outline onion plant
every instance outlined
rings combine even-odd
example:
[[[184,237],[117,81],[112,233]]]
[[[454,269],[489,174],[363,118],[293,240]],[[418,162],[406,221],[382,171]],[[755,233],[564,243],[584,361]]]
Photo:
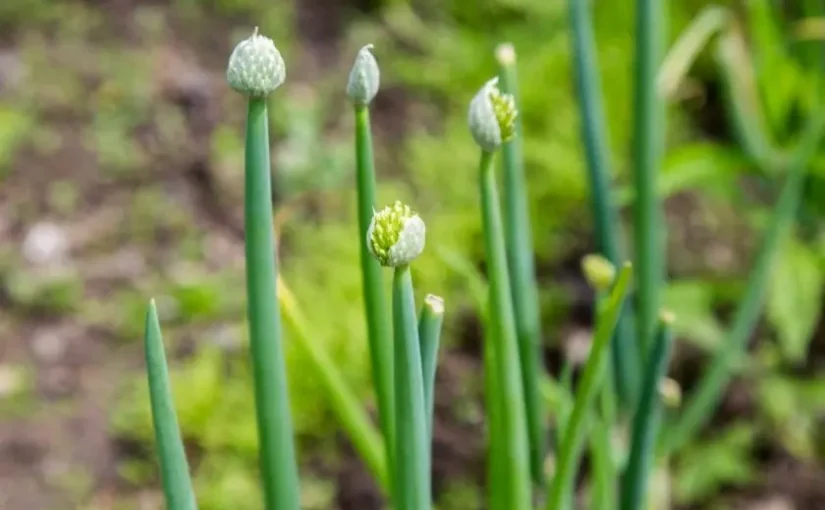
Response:
[[[555,408],[546,408],[540,397],[553,382],[541,364],[543,343],[523,164],[514,47],[504,44],[496,50],[500,75],[485,82],[469,102],[467,128],[479,151],[477,180],[487,285],[477,285],[485,294],[483,355],[489,510],[572,510],[577,496],[576,479],[587,445],[592,455],[589,504],[595,510],[646,510],[651,470],[692,438],[711,413],[757,321],[775,254],[799,207],[807,168],[825,133],[825,112],[817,99],[797,145],[777,149],[766,132],[747,73],[731,71],[742,64],[742,46],[725,9],[704,10],[664,58],[664,0],[636,0],[632,157],[634,265],[622,255],[622,227],[611,191],[611,163],[588,0],[569,0],[575,85],[580,111],[597,253],[582,260],[583,275],[595,292],[594,330],[586,361],[577,378],[571,363],[562,371]],[[442,298],[428,294],[418,309],[410,264],[425,250],[425,222],[410,206],[397,202],[376,210],[376,178],[368,107],[379,92],[380,71],[370,44],[358,51],[345,91],[354,109],[358,236],[367,338],[377,405],[377,428],[328,354],[315,343],[310,327],[278,272],[273,221],[267,97],[285,82],[285,63],[273,42],[256,31],[236,46],[229,59],[226,81],[247,101],[245,169],[245,225],[247,317],[258,431],[261,486],[265,510],[297,510],[300,506],[299,470],[288,395],[281,313],[298,348],[303,349],[347,435],[395,510],[432,510],[431,476],[435,381],[445,308]],[[715,43],[725,79],[730,112],[744,151],[760,169],[785,171],[784,182],[726,344],[717,351],[682,411],[663,415],[661,387],[666,378],[672,343],[672,315],[659,308],[666,269],[658,178],[664,145],[664,104],[704,45]],[[163,491],[169,510],[192,510],[197,508],[181,433],[175,414],[157,311],[152,301],[146,316],[145,348],[148,382]],[[383,268],[392,269],[390,304],[386,299]],[[546,447],[550,419],[556,422],[552,456]],[[618,448],[612,437],[627,425],[631,433]],[[500,199],[496,157],[501,152],[503,208]]]
[[[500,462],[501,479],[493,479],[492,484],[502,484],[502,509],[525,510],[532,507],[529,458],[529,444],[525,403],[514,313],[510,287],[510,277],[507,264],[503,223],[493,162],[495,151],[515,137],[517,112],[513,95],[500,92],[497,77],[486,82],[470,103],[468,120],[471,133],[481,150],[478,180],[481,199],[481,214],[489,282],[488,303],[490,318],[489,339],[493,353],[496,390],[499,394],[496,400],[500,440],[501,456],[495,461]]]
[[[346,91],[355,106],[360,238],[369,338],[379,403],[380,435],[376,430],[332,360],[315,343],[297,303],[278,274],[272,208],[271,171],[266,97],[285,81],[285,63],[273,42],[255,31],[251,37],[239,43],[230,56],[227,72],[228,85],[246,97],[248,106],[245,163],[245,215],[248,324],[257,418],[263,499],[266,510],[300,509],[300,487],[284,360],[281,312],[293,330],[293,341],[308,354],[308,360],[328,394],[334,411],[377,480],[398,510],[425,510],[431,507],[429,468],[434,384],[444,309],[442,298],[428,294],[418,318],[409,264],[424,248],[425,225],[419,216],[398,202],[378,212],[374,210],[375,183],[367,105],[378,90],[378,67],[367,46],[359,52]],[[173,405],[157,312],[152,301],[147,312],[145,346],[150,395],[164,491],[169,510],[192,510],[197,508],[184,447]],[[394,267],[391,316],[383,299],[381,266]]]
[[[410,264],[422,252],[425,242],[425,225],[421,218],[406,205],[397,202],[374,214],[367,235],[367,244],[370,252],[382,266],[393,268],[392,293],[392,310],[394,338],[394,389],[395,425],[393,451],[393,463],[395,507],[399,510],[424,510],[431,507],[429,430],[425,401],[425,386]]]
[[[246,136],[244,205],[247,289],[247,310],[254,383],[262,484],[266,509],[293,510],[300,508],[298,471],[287,390],[287,381],[276,287],[277,264],[275,259],[269,136],[266,98],[284,82],[286,73],[284,61],[271,39],[258,34],[256,29],[252,36],[238,45],[230,57],[227,72],[227,81],[231,87],[247,97],[248,106]]]
[[[379,263],[369,254],[366,244],[359,242],[364,300],[368,334],[368,341],[372,371],[372,377],[377,397],[379,418],[381,429],[387,444],[393,445],[394,418],[392,385],[393,381],[393,344],[391,340],[392,333],[383,298],[383,279]],[[357,186],[359,239],[366,238],[375,206],[375,173],[369,110],[369,104],[378,92],[380,81],[380,70],[372,52],[372,45],[367,45],[359,51],[349,76],[346,92],[354,107],[355,123],[356,178]],[[391,448],[386,448],[388,464],[392,467]]]

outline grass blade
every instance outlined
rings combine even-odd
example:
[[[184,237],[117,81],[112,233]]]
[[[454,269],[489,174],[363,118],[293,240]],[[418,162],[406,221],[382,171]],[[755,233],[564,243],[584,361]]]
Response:
[[[424,404],[427,415],[427,419],[430,442],[432,441],[434,402],[434,395],[435,377],[437,366],[439,345],[444,315],[444,302],[441,297],[430,294],[425,297],[425,301],[421,311],[418,327],[423,379],[424,383]]]
[[[606,300],[596,324],[596,328],[589,355],[575,397],[573,408],[566,421],[554,478],[551,484],[546,504],[546,510],[565,510],[569,508],[572,500],[576,472],[581,454],[582,444],[586,430],[586,419],[593,411],[592,404],[599,391],[604,374],[604,356],[621,312],[632,277],[632,267],[627,262],[620,272],[615,285]]]
[[[761,107],[761,101],[754,71],[750,64],[751,59],[746,48],[743,34],[733,26],[719,38],[715,53],[724,87],[725,103],[737,140],[746,156],[762,170],[775,168],[780,165],[782,155],[776,149]]]
[[[387,469],[385,451],[381,436],[369,418],[357,396],[353,393],[336,365],[323,348],[314,342],[307,323],[294,296],[284,280],[279,275],[278,282],[278,296],[282,313],[292,332],[292,341],[305,352],[316,374],[324,388],[333,409],[356,450],[374,478],[386,494],[390,494],[389,476]]]
[[[493,153],[482,151],[479,180],[481,200],[483,232],[489,283],[489,319],[496,363],[496,378],[501,406],[501,435],[505,442],[503,458],[505,480],[507,499],[506,510],[528,510],[531,506],[531,495],[529,445],[519,355],[511,297],[502,220],[498,193],[493,166]]]
[[[534,254],[524,176],[520,115],[515,120],[516,135],[502,146],[504,197],[504,217],[508,268],[511,280],[511,290],[520,360],[530,451],[531,472],[535,483],[540,486],[544,485],[544,459],[546,448],[546,436],[543,403],[538,390],[539,375],[542,370],[541,355],[541,338],[537,284],[535,279]],[[513,96],[518,108],[518,94],[515,50],[511,44],[503,44],[495,51],[499,67],[499,86],[502,92]]]
[[[722,30],[728,22],[730,14],[726,8],[717,6],[707,6],[693,19],[689,25],[681,34],[667,55],[658,73],[658,89],[661,96],[667,98],[672,98],[692,65],[714,35]]]
[[[190,477],[188,464],[175,410],[164,349],[161,329],[154,300],[151,299],[146,316],[144,344],[146,365],[150,395],[153,423],[166,505],[169,510],[195,510],[197,505]]]
[[[796,150],[774,210],[763,236],[747,285],[743,298],[740,302],[727,336],[700,380],[696,389],[691,395],[677,421],[667,432],[664,438],[664,453],[668,455],[684,446],[712,415],[713,409],[721,397],[723,389],[731,378],[732,365],[744,350],[759,317],[770,277],[770,272],[782,241],[790,230],[801,201],[806,170],[821,141],[825,127],[825,116],[820,113],[812,119],[800,145]]]
[[[396,484],[396,504],[399,510],[427,510],[431,508],[430,467],[429,459],[430,451],[424,402],[424,385],[416,314],[412,281],[409,266],[395,267],[393,281],[393,326],[396,346],[394,356],[396,445],[394,451]]]
[[[568,0],[570,12],[572,44],[576,92],[581,110],[581,126],[587,164],[591,206],[593,215],[597,250],[617,267],[621,261],[619,238],[620,224],[614,202],[610,192],[611,172],[610,154],[607,132],[607,124],[601,97],[601,81],[599,75],[589,2],[585,0]],[[638,383],[639,345],[634,341],[633,326],[628,313],[623,313],[617,326],[611,353],[616,390],[622,403],[630,407],[635,400]]]
[[[593,423],[593,431],[590,448],[592,453],[593,493],[590,505],[592,510],[614,510],[616,498],[616,471],[614,463],[610,423],[605,417],[594,416]]]
[[[664,40],[664,0],[636,0],[635,73],[634,101],[633,160],[634,164],[633,181],[636,192],[633,213],[635,260],[634,265],[637,273],[636,306],[637,317],[636,326],[641,347],[641,359],[646,358],[646,354],[653,337],[659,305],[661,287],[664,276],[664,243],[660,234],[663,230],[663,221],[656,192],[657,180],[663,155],[664,135],[664,112],[663,101],[657,89],[657,71],[662,59]]]
[[[365,310],[368,329],[368,340],[372,372],[372,378],[375,388],[380,426],[387,446],[387,464],[392,467],[391,451],[394,443],[393,406],[393,351],[392,332],[385,303],[383,279],[380,264],[369,252],[365,241],[368,229],[373,216],[375,204],[375,173],[371,129],[368,105],[355,106],[355,138],[360,258]]]
[[[662,412],[659,392],[660,382],[666,374],[672,345],[672,337],[670,325],[673,321],[673,316],[668,312],[663,312],[660,317],[659,326],[646,367],[640,399],[633,422],[630,454],[622,485],[620,510],[636,510],[647,507],[648,479],[655,456],[656,440],[662,417]]]
[[[265,506],[266,510],[298,510],[300,500],[298,470],[295,453],[292,423],[288,398],[286,369],[282,346],[280,316],[276,287],[277,264],[275,259],[273,222],[271,198],[271,173],[269,147],[267,105],[264,99],[250,97],[248,108],[245,162],[245,232],[248,314],[259,440],[259,453]]]

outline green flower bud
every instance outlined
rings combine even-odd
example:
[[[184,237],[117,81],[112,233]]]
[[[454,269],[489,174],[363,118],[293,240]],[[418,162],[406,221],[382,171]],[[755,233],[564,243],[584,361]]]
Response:
[[[388,206],[374,214],[368,230],[366,242],[369,250],[382,266],[389,267],[397,267],[407,265],[420,255],[425,245],[425,225],[422,219],[407,206],[397,200],[393,205]]]
[[[380,71],[376,60],[371,52],[373,45],[369,44],[360,49],[350,73],[346,90],[349,97],[355,105],[364,106],[370,103],[377,93],[379,88],[380,78]]]
[[[582,269],[585,277],[589,285],[596,291],[605,291],[609,289],[615,279],[616,273],[616,269],[610,261],[600,255],[590,254],[582,258]]]
[[[258,34],[258,28],[256,27],[251,37],[240,42],[235,48],[230,56],[227,71],[227,80],[231,88],[250,97],[264,98],[276,89],[284,82],[286,74],[285,65],[283,58],[271,39]]]
[[[515,122],[518,114],[513,96],[509,94],[502,94],[497,85],[498,79],[497,77],[490,80],[485,84],[471,101],[468,114],[468,124],[473,137],[483,150],[491,152],[497,149],[501,144],[510,140],[515,136],[516,127]]]
[[[676,380],[666,377],[660,381],[659,388],[659,393],[663,403],[669,408],[676,408],[680,407],[682,400],[682,393],[680,385]]]

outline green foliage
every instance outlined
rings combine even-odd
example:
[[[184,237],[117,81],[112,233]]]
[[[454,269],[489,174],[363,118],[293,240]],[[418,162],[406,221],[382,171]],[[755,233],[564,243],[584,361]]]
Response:
[[[711,352],[719,347],[724,337],[724,331],[714,313],[714,295],[713,288],[706,282],[700,280],[696,281],[683,280],[670,282],[666,290],[663,300],[666,308],[673,311],[677,318],[673,325],[674,333],[680,338],[695,344]]]
[[[296,197],[303,193],[318,193],[341,187],[343,178],[350,174],[354,161],[350,141],[325,139],[323,131],[324,114],[329,108],[328,102],[307,92],[299,95],[298,100],[288,102],[283,108],[290,121],[285,127],[285,136],[275,157],[275,166],[278,170],[275,187],[283,200]]]
[[[0,178],[6,173],[10,164],[21,145],[26,142],[34,123],[34,119],[31,114],[26,113],[13,107],[0,103]]]
[[[483,506],[483,500],[479,490],[472,482],[461,480],[449,480],[446,488],[442,491],[441,496],[434,508],[448,510],[474,510]]]
[[[694,503],[704,500],[724,486],[734,486],[747,484],[755,479],[757,472],[751,461],[750,452],[755,436],[755,430],[749,424],[737,424],[717,432],[712,440],[696,442],[682,454],[677,468],[673,475],[675,500],[682,503]]]
[[[807,356],[808,348],[815,328],[818,324],[822,307],[822,296],[824,279],[818,255],[809,247],[794,238],[790,238],[783,247],[773,272],[772,287],[767,306],[768,317],[776,329],[779,345],[783,354],[788,361],[801,362]]]
[[[13,300],[24,312],[33,314],[40,313],[55,315],[66,314],[78,310],[84,290],[84,281],[76,271],[69,267],[53,267],[51,268],[31,268],[27,270],[18,270],[7,275],[8,290]]]

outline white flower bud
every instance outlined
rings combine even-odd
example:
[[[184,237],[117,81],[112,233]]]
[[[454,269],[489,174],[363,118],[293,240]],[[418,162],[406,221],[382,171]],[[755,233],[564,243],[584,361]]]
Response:
[[[276,89],[284,82],[286,74],[285,65],[283,58],[271,39],[258,34],[257,26],[252,36],[237,45],[230,56],[227,71],[227,80],[231,88],[250,97],[264,98]]]
[[[380,70],[376,60],[371,52],[373,45],[369,44],[360,49],[349,76],[346,92],[353,104],[360,106],[368,105],[376,95],[379,89],[380,79]]]
[[[425,245],[425,225],[422,219],[407,206],[398,201],[375,213],[368,230],[366,241],[370,252],[384,267],[397,267],[407,265],[420,255]]]
[[[514,98],[509,94],[502,94],[497,85],[498,81],[497,77],[485,83],[470,103],[468,114],[468,123],[472,136],[484,151],[492,152],[496,150],[501,144],[510,140],[515,136],[515,122],[517,115]]]

